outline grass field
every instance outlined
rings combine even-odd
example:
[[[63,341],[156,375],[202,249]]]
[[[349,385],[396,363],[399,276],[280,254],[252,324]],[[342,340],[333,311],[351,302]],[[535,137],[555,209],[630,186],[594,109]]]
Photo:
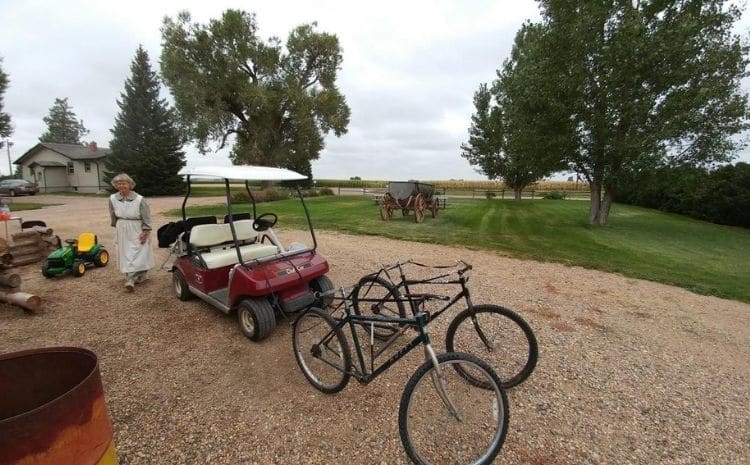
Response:
[[[675,285],[703,294],[750,302],[750,230],[721,226],[643,208],[614,204],[607,227],[588,226],[588,202],[542,200],[517,202],[497,200],[455,200],[433,220],[428,213],[423,224],[415,224],[412,216],[404,217],[397,213],[389,223],[380,219],[377,207],[370,198],[339,196],[311,198],[306,201],[316,228],[362,234],[496,251],[512,257],[555,262],[620,273],[627,276]],[[279,226],[303,226],[303,218],[296,200],[259,204],[258,212],[274,212],[281,217]],[[225,210],[223,206],[191,208],[190,215],[211,214],[222,217]]]

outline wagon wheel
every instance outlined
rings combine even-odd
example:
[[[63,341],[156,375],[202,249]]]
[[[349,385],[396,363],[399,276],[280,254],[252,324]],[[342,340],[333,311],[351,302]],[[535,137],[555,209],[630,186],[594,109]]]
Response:
[[[439,204],[438,206],[438,201],[436,198],[432,198],[431,201],[430,205],[430,209],[432,214],[432,218],[436,218],[438,214]]]
[[[416,199],[415,197],[414,202],[415,222],[419,223],[423,222],[424,218],[424,214],[426,206],[426,202],[425,201],[421,194],[417,194]]]
[[[392,210],[386,202],[382,202],[380,206],[380,215],[383,220],[390,220],[392,216]]]

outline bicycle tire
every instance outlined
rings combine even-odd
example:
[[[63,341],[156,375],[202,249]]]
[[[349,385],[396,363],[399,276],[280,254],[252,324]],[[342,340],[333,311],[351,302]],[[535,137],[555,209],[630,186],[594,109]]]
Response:
[[[313,307],[299,315],[295,320],[293,326],[293,350],[298,365],[309,382],[317,389],[329,395],[341,391],[348,383],[351,376],[352,361],[348,343],[334,319],[322,310]]]
[[[396,317],[405,318],[406,314],[405,308],[399,290],[392,284],[386,280],[376,275],[367,275],[359,280],[352,293],[352,305],[355,314],[362,316],[381,315],[389,317]],[[378,327],[376,324],[373,329],[374,336],[381,340],[386,340],[398,330],[392,325],[385,325]]]
[[[533,330],[521,316],[510,309],[496,305],[474,305],[473,310],[467,309],[458,314],[449,325],[446,335],[446,351],[451,352],[466,352],[478,356],[489,364],[500,378],[505,389],[516,386],[525,381],[533,371],[538,361],[538,345]],[[478,334],[472,319],[474,315],[485,338],[491,339],[489,348]],[[471,376],[466,372],[465,376]]]
[[[502,447],[508,430],[509,409],[507,396],[497,375],[489,365],[475,356],[464,353],[447,353],[436,356],[443,377],[439,383],[432,361],[428,360],[416,370],[405,386],[399,406],[399,434],[406,453],[414,463],[418,465],[440,463],[486,465],[492,463]],[[460,371],[473,373],[472,379],[481,379],[490,389],[478,386],[460,375]],[[445,402],[437,389],[438,385],[442,386],[449,402]],[[461,417],[455,416],[450,412],[449,403]]]

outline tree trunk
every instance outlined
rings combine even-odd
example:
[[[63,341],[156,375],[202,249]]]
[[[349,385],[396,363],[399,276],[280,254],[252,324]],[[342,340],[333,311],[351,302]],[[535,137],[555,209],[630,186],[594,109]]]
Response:
[[[521,201],[522,189],[523,188],[514,188],[514,200],[517,201]]]
[[[598,220],[598,224],[603,226],[607,224],[609,214],[612,202],[613,202],[614,194],[610,189],[605,189],[603,200],[601,204],[600,209]]]
[[[589,224],[594,225],[599,225],[599,220],[601,208],[601,184],[593,182],[590,185],[590,199]]]

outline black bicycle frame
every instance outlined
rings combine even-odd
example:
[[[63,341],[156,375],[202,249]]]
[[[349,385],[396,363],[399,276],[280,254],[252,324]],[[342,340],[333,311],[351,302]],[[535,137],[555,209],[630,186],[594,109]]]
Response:
[[[427,315],[423,313],[416,314],[414,318],[395,318],[379,316],[368,316],[352,314],[349,308],[345,306],[345,316],[337,320],[337,327],[341,328],[348,324],[356,350],[359,368],[353,366],[352,371],[348,373],[360,381],[367,384],[376,378],[413,349],[420,344],[426,346],[430,344],[429,334],[426,330],[427,320]],[[370,325],[387,323],[400,326],[399,330],[384,345],[377,353],[371,351],[370,366],[370,372],[367,368],[361,343],[356,331],[356,325],[366,326],[368,322]],[[402,347],[393,355],[376,367],[373,361],[398,338],[396,337],[411,328],[415,328],[418,333],[416,337]]]

